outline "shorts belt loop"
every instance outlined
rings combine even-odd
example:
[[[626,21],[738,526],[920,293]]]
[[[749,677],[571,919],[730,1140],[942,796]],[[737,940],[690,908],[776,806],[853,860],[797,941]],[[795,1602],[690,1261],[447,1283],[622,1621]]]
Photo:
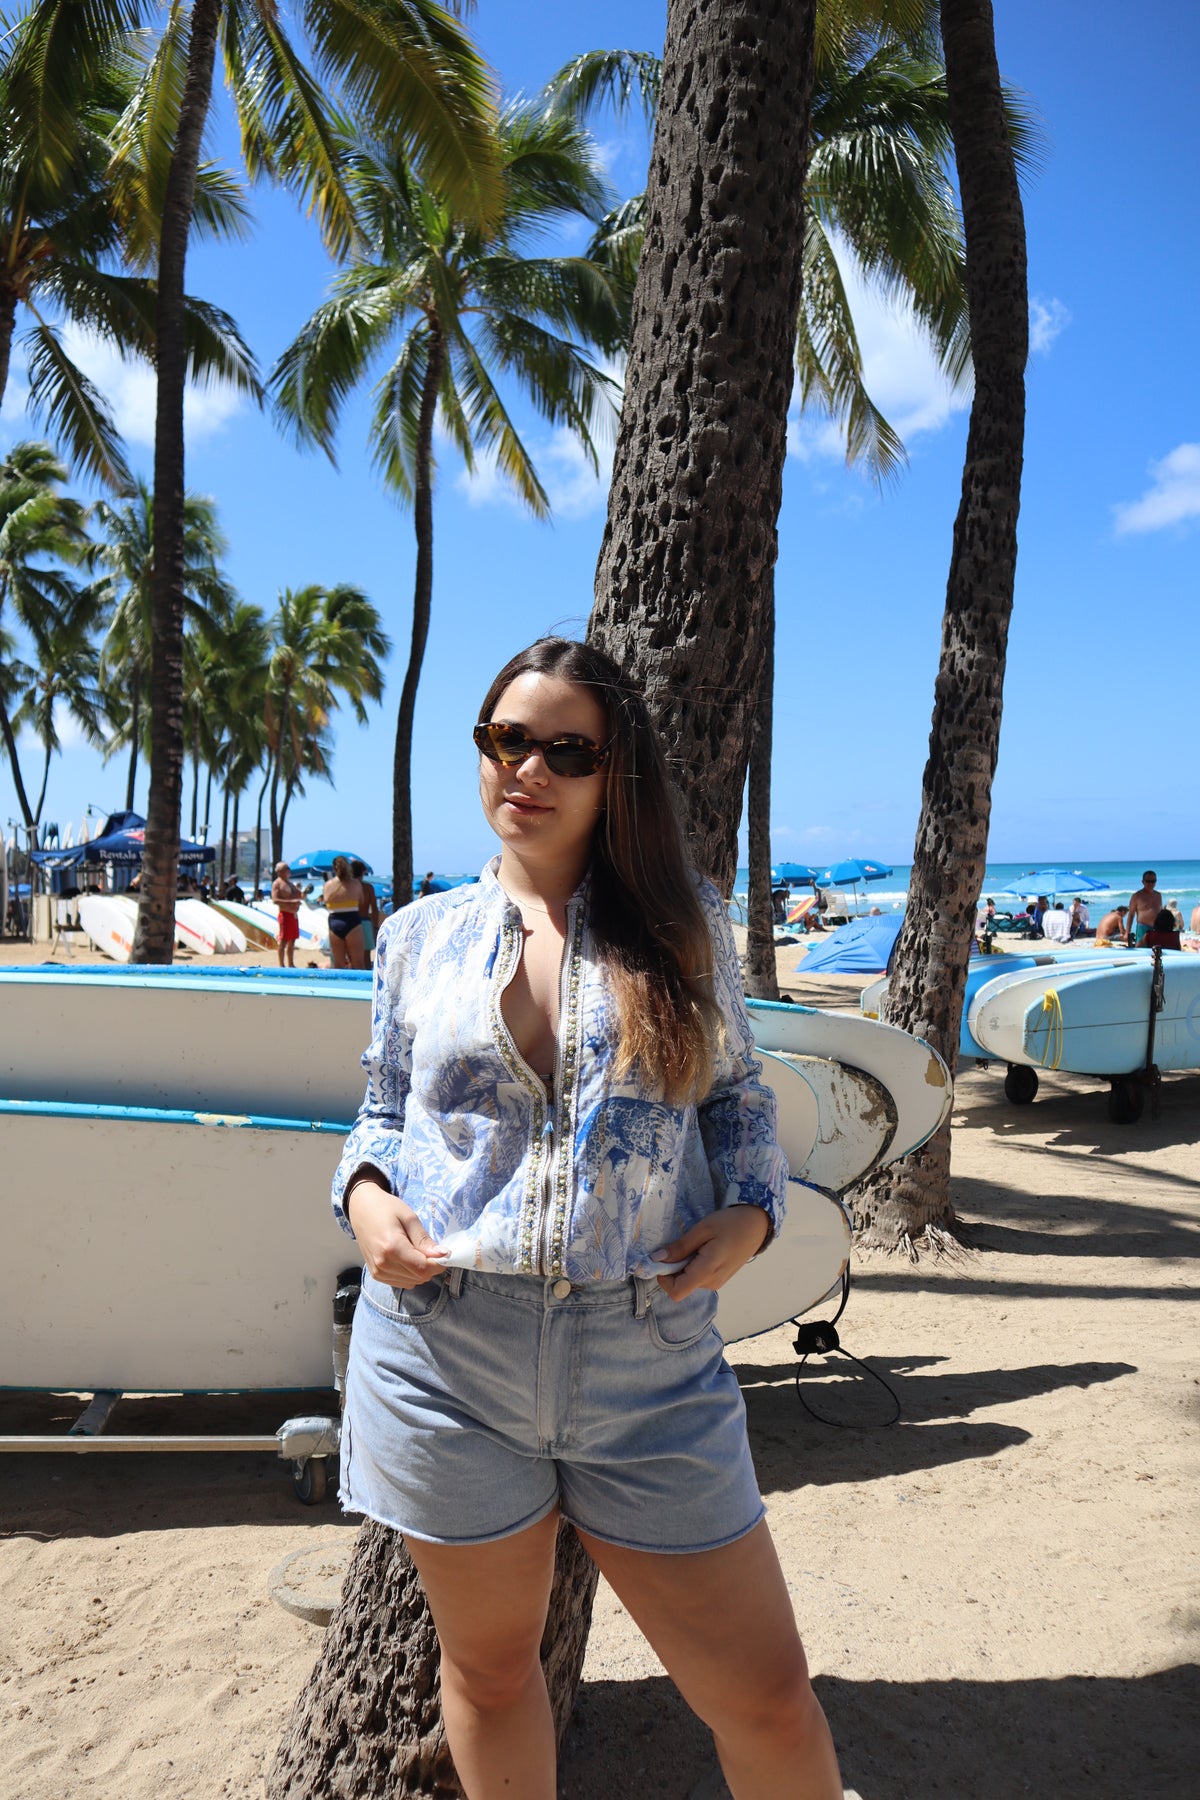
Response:
[[[456,1266],[446,1272],[445,1280],[449,1293],[452,1298],[460,1297],[465,1271],[462,1267]]]
[[[650,1309],[653,1292],[656,1282],[654,1278],[634,1277],[635,1297],[635,1317],[640,1319],[646,1316]]]

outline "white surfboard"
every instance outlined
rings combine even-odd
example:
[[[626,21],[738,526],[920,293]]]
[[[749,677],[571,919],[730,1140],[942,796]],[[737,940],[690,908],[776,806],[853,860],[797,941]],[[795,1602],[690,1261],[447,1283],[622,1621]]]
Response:
[[[889,1160],[899,1118],[890,1092],[876,1078],[859,1069],[819,1058],[786,1056],[781,1053],[762,1053],[765,1059],[787,1062],[813,1090],[818,1107],[818,1130],[811,1152],[802,1165],[792,1165],[792,1175],[841,1195],[862,1181],[872,1169]]]
[[[90,941],[106,956],[119,963],[128,963],[131,957],[136,919],[136,907],[131,920],[129,906],[115,896],[96,894],[81,894],[78,903],[79,920]]]
[[[1022,981],[990,985],[979,994],[972,1012],[974,1034],[996,1055],[1015,1063],[1101,1076],[1117,1076],[1139,1070],[1146,1061],[1152,978],[1152,954],[1144,951],[1133,953],[1141,959],[1106,968],[1038,970]],[[1155,1021],[1154,1061],[1161,1070],[1200,1069],[1200,961],[1185,952],[1163,952],[1164,1004]]]
[[[716,1325],[727,1344],[767,1331],[817,1306],[839,1283],[850,1256],[852,1232],[849,1215],[836,1196],[791,1180],[788,1185],[785,1219],[778,1241],[747,1264],[720,1290]]]
[[[209,923],[214,931],[218,953],[244,953],[247,947],[247,938],[238,925],[210,903],[200,902]]]
[[[217,931],[202,902],[194,899],[180,899],[175,904],[176,941],[197,954],[208,956],[214,955],[217,947]]]
[[[320,949],[328,953],[329,949],[329,915],[325,908],[316,908],[302,902],[299,908],[298,917],[302,933],[307,934]]]
[[[268,915],[261,913],[246,905],[223,899],[214,900],[209,905],[238,928],[247,942],[259,948],[274,948],[278,940],[278,927]]]
[[[878,1080],[891,1095],[897,1110],[896,1132],[888,1151],[891,1161],[908,1154],[928,1140],[948,1116],[953,1096],[952,1081],[945,1063],[929,1044],[899,1029],[850,1013],[840,1013],[750,998],[746,1001],[757,1047],[826,1059],[861,1069]]]

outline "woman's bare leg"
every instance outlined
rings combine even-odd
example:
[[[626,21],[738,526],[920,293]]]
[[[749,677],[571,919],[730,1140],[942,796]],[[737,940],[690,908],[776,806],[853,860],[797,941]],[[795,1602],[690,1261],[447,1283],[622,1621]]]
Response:
[[[843,1790],[828,1726],[809,1681],[807,1665],[778,1558],[765,1521],[747,1536],[722,1549],[688,1554],[656,1554],[617,1548],[580,1531],[581,1541],[649,1641],[689,1705],[712,1729],[724,1774],[735,1800],[841,1800]]]
[[[554,1800],[556,1789],[556,1748],[552,1716],[539,1657],[552,1580],[558,1516],[556,1511],[530,1529],[490,1544],[452,1547],[405,1539],[427,1597],[440,1642],[443,1715],[455,1767],[468,1800]]]
[[[347,935],[345,943],[349,966],[359,971],[367,966],[367,962],[363,934],[361,926],[356,926]]]
[[[329,938],[331,967],[336,968],[349,967],[349,960],[345,940],[330,929]]]

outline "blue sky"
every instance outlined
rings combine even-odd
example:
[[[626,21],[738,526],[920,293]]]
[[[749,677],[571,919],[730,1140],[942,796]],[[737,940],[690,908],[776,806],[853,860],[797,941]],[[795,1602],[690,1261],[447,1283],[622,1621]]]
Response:
[[[1188,0],[1149,0],[1135,29],[1117,0],[1002,0],[995,10],[1002,72],[1036,104],[1046,133],[1044,165],[1025,188],[1033,332],[1019,564],[988,860],[1166,859],[1200,855],[1195,778],[1196,669],[1200,663],[1200,414],[1194,341],[1197,281],[1195,69],[1200,59],[1200,14]],[[860,320],[870,391],[908,442],[910,469],[882,494],[850,471],[821,421],[792,419],[780,534],[773,854],[812,862],[854,853],[908,862],[918,813],[951,535],[965,439],[966,399],[947,394],[910,325],[864,293]],[[357,581],[379,605],[395,642],[387,697],[367,728],[338,724],[333,788],[314,787],[289,815],[287,853],[346,843],[385,870],[390,859],[390,745],[411,620],[412,522],[381,490],[364,456],[364,405],[347,409],[335,471],[323,456],[295,452],[264,417],[222,393],[202,393],[191,403],[188,486],[215,496],[232,547],[227,569],[244,596],[269,611],[281,586]],[[417,711],[414,783],[415,861],[451,872],[478,867],[493,847],[478,810],[470,726],[493,671],[517,648],[548,629],[582,632],[589,608],[606,495],[570,444],[512,398],[556,507],[550,525],[534,523],[487,475],[472,483],[444,451],[436,496],[434,615]],[[286,197],[258,189],[253,242],[192,252],[188,286],[232,311],[266,367],[323,295],[330,272],[314,231]],[[666,7],[611,0],[598,37],[595,9],[540,0],[480,0],[473,26],[506,91],[535,88],[574,53],[604,44],[661,49]],[[46,816],[64,824],[123,803],[124,768],[71,741],[52,769]],[[119,367],[92,349],[89,364],[114,398],[137,464],[150,471],[154,389],[147,372]],[[614,184],[625,195],[641,186],[646,146],[639,130],[607,120],[596,128]],[[0,415],[0,442],[37,433],[22,414],[19,372]],[[11,821],[17,808],[7,764],[0,768],[0,813]]]

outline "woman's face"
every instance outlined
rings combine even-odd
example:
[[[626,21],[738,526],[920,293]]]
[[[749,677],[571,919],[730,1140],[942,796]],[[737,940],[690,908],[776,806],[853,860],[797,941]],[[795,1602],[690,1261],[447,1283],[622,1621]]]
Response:
[[[589,854],[591,841],[606,800],[607,770],[585,777],[563,777],[549,770],[541,751],[535,751],[521,764],[507,767],[480,756],[480,792],[485,815],[504,846],[526,859],[540,863],[559,862],[572,873]],[[603,708],[590,689],[560,677],[529,672],[519,676],[497,697],[490,720],[520,727],[530,738],[545,741],[567,736],[583,737],[600,746],[608,740],[608,728]]]

